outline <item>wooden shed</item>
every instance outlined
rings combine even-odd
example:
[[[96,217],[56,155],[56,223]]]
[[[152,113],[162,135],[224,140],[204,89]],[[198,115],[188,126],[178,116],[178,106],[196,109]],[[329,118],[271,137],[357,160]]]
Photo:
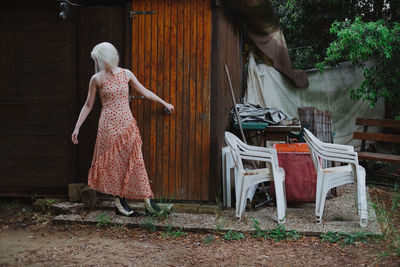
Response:
[[[224,63],[229,67],[236,95],[241,94],[241,48],[239,35],[228,22],[218,4],[211,0],[135,0],[131,2],[117,1],[121,4],[90,6],[69,6],[65,19],[60,18],[60,2],[55,0],[43,0],[37,1],[22,0],[3,2],[0,15],[0,196],[66,196],[69,183],[86,182],[93,153],[101,104],[98,96],[94,109],[81,128],[78,145],[73,145],[70,137],[81,108],[86,99],[89,79],[94,72],[94,65],[90,57],[90,51],[98,42],[107,41],[113,43],[120,53],[120,65],[130,69],[145,86],[176,107],[176,112],[172,115],[165,114],[162,106],[136,96],[131,91],[131,106],[133,115],[137,119],[143,140],[143,152],[152,188],[157,197],[191,201],[214,201],[221,193],[221,148],[225,145],[223,133],[229,126],[229,113],[232,103],[224,67]]]

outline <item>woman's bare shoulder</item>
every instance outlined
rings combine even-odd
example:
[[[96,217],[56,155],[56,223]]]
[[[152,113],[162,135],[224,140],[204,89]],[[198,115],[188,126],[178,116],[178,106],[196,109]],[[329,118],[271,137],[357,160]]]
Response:
[[[91,80],[91,82],[93,82],[98,86],[96,87],[100,87],[102,83],[101,78],[101,72],[97,72],[99,73],[94,73],[96,74],[92,75]]]
[[[123,68],[123,70],[124,70],[127,77],[132,76],[134,76],[132,72],[131,71],[131,70]]]

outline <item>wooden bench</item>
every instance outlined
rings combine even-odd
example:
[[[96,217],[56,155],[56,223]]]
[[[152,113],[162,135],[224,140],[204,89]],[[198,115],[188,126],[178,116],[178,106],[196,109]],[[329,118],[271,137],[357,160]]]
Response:
[[[361,149],[358,153],[358,159],[362,160],[381,161],[395,163],[400,163],[400,155],[387,154],[381,153],[367,152],[365,151],[366,141],[390,142],[391,143],[400,143],[400,120],[375,119],[361,118],[356,118],[356,125],[364,126],[363,132],[353,132],[353,139],[357,139],[362,140],[361,145]],[[397,134],[379,133],[368,133],[368,127],[373,127],[390,128],[396,131],[397,129]]]

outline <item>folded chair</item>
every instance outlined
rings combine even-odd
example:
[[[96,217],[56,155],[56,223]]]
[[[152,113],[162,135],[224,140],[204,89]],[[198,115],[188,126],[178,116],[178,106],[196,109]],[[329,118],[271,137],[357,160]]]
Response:
[[[285,219],[286,207],[285,180],[285,173],[283,169],[278,166],[277,153],[275,149],[248,145],[243,142],[236,136],[229,132],[225,132],[225,140],[230,149],[235,165],[237,177],[237,182],[235,186],[236,200],[236,216],[238,220],[241,220],[242,215],[245,210],[248,189],[253,185],[267,181],[273,181],[274,183],[277,207],[277,217],[279,223],[284,223]],[[264,162],[266,166],[265,168],[251,169],[244,169],[243,160],[258,162]]]
[[[325,200],[327,194],[330,189],[336,187],[346,184],[355,183],[356,185],[357,196],[356,200],[357,214],[359,215],[361,227],[366,227],[368,223],[368,215],[366,195],[365,176],[365,171],[363,167],[359,166],[357,153],[352,146],[327,143],[322,142],[315,137],[309,130],[304,129],[305,139],[309,147],[313,161],[317,174],[316,202],[315,209],[315,214],[319,223],[322,223]],[[322,166],[323,160],[344,163],[347,165],[335,167],[323,168]]]

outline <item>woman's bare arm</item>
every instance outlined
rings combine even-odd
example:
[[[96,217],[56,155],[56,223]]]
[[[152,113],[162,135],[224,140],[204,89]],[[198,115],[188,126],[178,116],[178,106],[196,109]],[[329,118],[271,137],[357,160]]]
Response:
[[[82,125],[91,111],[93,107],[96,97],[97,88],[101,87],[100,80],[97,74],[94,74],[89,82],[89,86],[87,98],[85,103],[81,110],[80,114],[77,121],[74,131],[72,135],[72,141],[74,144],[78,144],[78,139],[77,139],[81,125]]]
[[[138,93],[142,95],[146,98],[153,101],[160,103],[164,106],[172,113],[174,110],[174,106],[166,102],[158,96],[149,90],[144,87],[133,74],[130,70],[126,70],[126,74],[128,81],[129,85],[137,91]]]

